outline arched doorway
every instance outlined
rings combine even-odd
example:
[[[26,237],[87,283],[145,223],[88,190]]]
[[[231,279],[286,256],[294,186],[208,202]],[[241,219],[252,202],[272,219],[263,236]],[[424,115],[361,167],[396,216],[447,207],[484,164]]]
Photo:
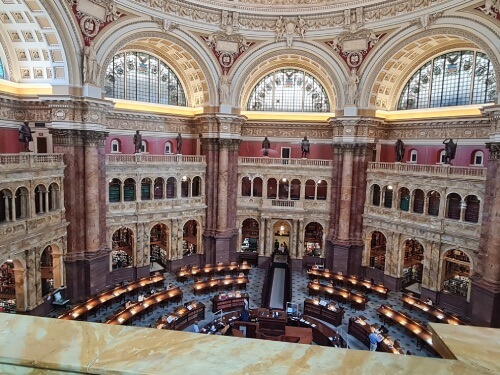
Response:
[[[194,255],[198,253],[198,235],[199,231],[198,224],[195,220],[190,220],[183,226],[183,257]]]
[[[469,256],[465,252],[458,250],[448,250],[443,257],[443,276],[442,291],[454,295],[466,298],[468,300],[469,298],[471,282],[471,264]]]
[[[168,259],[169,245],[169,234],[168,227],[164,224],[158,223],[151,228],[150,235],[150,246],[151,262],[156,262],[162,266],[166,267]]]
[[[49,244],[43,251],[40,258],[41,274],[42,296],[45,296],[54,290],[54,268],[52,250],[52,248]]]
[[[370,267],[378,269],[384,271],[385,269],[386,246],[387,242],[386,238],[384,234],[378,231],[374,231],[371,236],[370,245]]]
[[[254,252],[258,251],[259,226],[257,220],[249,218],[244,220],[242,224],[242,238],[241,251],[250,251]]]
[[[402,283],[403,289],[415,284],[421,284],[422,280],[423,265],[424,253],[424,249],[421,243],[413,239],[409,239],[404,242],[402,248],[404,259],[403,266]],[[419,290],[419,285],[415,286]]]
[[[133,232],[131,229],[123,227],[115,231],[112,237],[112,244],[111,259],[112,269],[119,269],[133,266],[133,249],[134,237]]]
[[[9,312],[16,312],[16,291],[15,284],[14,263],[12,259],[7,259],[0,267],[0,311]]]
[[[287,221],[283,220],[279,220],[274,224],[273,229],[274,238],[273,239],[273,251],[278,252],[285,253],[289,251],[290,245],[290,240],[291,226]]]
[[[322,255],[323,243],[323,226],[316,222],[311,222],[305,227],[304,234],[304,255],[309,256],[318,256],[318,257]]]

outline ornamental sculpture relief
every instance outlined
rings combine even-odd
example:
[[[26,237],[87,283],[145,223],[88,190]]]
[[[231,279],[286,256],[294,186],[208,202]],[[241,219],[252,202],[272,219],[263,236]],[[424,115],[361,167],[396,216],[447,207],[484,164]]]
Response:
[[[487,15],[492,17],[497,18],[498,13],[500,13],[500,0],[486,0],[484,5],[485,6],[477,8],[482,11]]]
[[[358,68],[362,63],[366,56],[375,45],[385,34],[376,35],[373,30],[361,29],[353,33],[350,30],[335,36],[331,42],[326,42],[333,50],[339,54],[341,58],[345,61],[350,68]]]
[[[433,14],[425,14],[414,20],[409,24],[412,25],[417,25],[418,28],[421,28],[425,30],[429,28],[436,20],[442,16],[443,12],[437,12]]]
[[[306,22],[300,15],[297,19],[292,19],[288,18],[284,19],[281,15],[277,20],[275,26],[275,32],[276,34],[275,41],[278,42],[285,38],[287,48],[289,48],[292,46],[293,40],[295,36],[300,36],[303,41],[307,27]]]

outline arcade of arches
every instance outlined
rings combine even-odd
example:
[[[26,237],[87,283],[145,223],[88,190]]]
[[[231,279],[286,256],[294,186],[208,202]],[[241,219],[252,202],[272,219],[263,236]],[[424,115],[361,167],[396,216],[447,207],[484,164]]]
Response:
[[[315,264],[382,282],[393,291],[412,290],[478,325],[500,327],[500,268],[498,264],[500,191],[500,107],[497,78],[500,69],[499,28],[500,10],[483,1],[358,1],[356,10],[343,1],[327,10],[312,2],[307,13],[293,1],[280,2],[286,29],[281,29],[278,16],[260,1],[235,2],[231,11],[197,1],[186,1],[116,0],[111,7],[98,0],[0,1],[0,221],[0,309],[44,315],[51,307],[49,296],[58,289],[72,300],[82,300],[116,283],[148,276],[153,262],[171,272],[185,265],[249,260],[265,268],[273,251],[289,253],[294,271]],[[32,133],[18,137],[26,120]],[[396,151],[395,144],[400,139],[404,146]]]

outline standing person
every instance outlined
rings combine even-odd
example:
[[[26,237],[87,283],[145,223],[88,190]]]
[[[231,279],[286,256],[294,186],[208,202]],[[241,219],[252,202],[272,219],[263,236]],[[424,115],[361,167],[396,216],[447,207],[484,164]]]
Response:
[[[370,347],[370,351],[376,351],[378,346],[378,344],[381,340],[382,341],[379,336],[376,332],[373,332],[369,334],[368,339],[369,337]]]
[[[177,146],[177,154],[182,154],[182,141],[183,141],[182,137],[180,133],[179,132],[177,138],[176,136]]]
[[[35,131],[31,131],[29,127],[29,122],[25,121],[24,123],[20,125],[19,130],[18,128],[19,132],[18,140],[22,143],[24,144],[24,152],[30,152],[29,147],[29,142],[33,141],[32,134]]]
[[[356,103],[359,78],[357,74],[357,70],[356,68],[352,68],[346,84],[347,97],[346,98],[346,105],[355,105]]]
[[[302,158],[306,158],[310,148],[310,143],[306,136],[305,136],[301,144]]]
[[[139,131],[140,130],[136,130],[136,134],[134,135],[133,142],[135,146],[135,153],[141,153],[142,145],[142,136]]]

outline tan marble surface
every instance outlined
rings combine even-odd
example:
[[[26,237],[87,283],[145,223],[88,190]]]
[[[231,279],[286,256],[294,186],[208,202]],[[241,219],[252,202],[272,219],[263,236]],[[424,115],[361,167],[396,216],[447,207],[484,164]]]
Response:
[[[99,374],[231,374],[432,374],[492,374],[491,370],[476,365],[480,362],[424,358],[415,356],[400,356],[389,354],[267,341],[207,335],[132,327],[126,327],[7,314],[0,314],[0,369],[6,373],[45,373],[39,371],[25,372],[26,368],[7,366],[12,365],[50,369],[49,374],[65,371]],[[446,332],[452,345],[464,342],[462,332]],[[465,327],[478,341],[482,331],[474,332],[474,328]],[[477,351],[491,347],[482,337],[482,346],[476,346]],[[489,331],[486,339],[492,336]]]

